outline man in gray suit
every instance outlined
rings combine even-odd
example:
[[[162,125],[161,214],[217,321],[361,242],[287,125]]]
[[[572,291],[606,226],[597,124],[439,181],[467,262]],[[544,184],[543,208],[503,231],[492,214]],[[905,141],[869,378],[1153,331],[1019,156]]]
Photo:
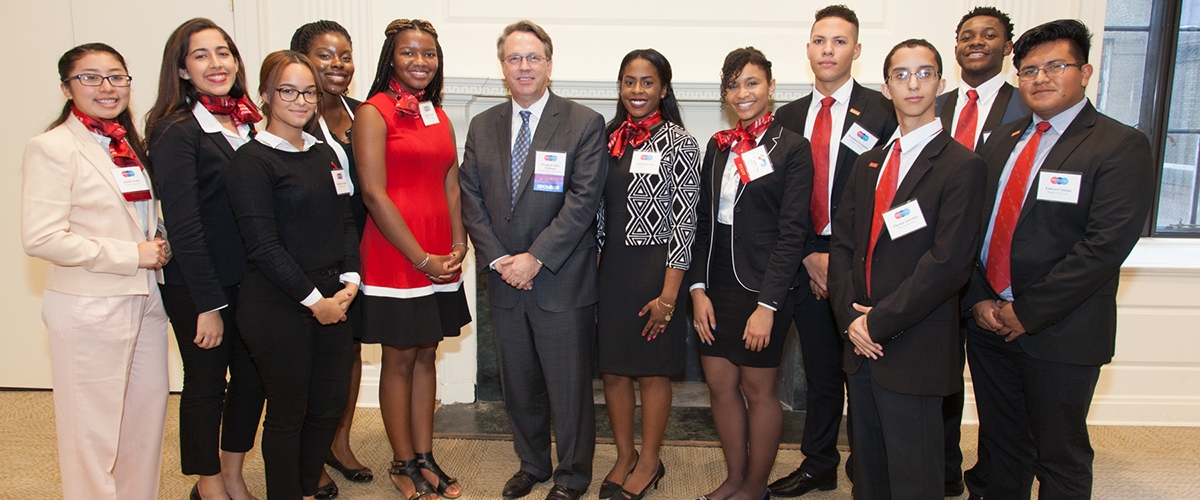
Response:
[[[594,307],[598,299],[595,219],[608,168],[602,116],[583,106],[558,97],[547,89],[552,67],[552,41],[543,29],[528,20],[506,26],[496,46],[512,100],[481,113],[470,123],[460,175],[463,219],[476,251],[476,263],[485,267],[506,410],[514,436],[514,448],[521,461],[520,470],[504,485],[504,499],[522,498],[538,483],[555,478],[546,500],[575,500],[585,492],[591,479],[595,430],[591,383],[595,336]],[[552,470],[550,430],[553,419],[559,466]]]

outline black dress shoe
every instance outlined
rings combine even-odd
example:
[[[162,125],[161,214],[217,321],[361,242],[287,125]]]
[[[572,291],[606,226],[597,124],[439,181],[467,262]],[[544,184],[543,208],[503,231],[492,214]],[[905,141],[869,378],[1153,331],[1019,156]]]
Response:
[[[198,483],[195,483],[189,494],[189,500],[203,500],[198,490]]]
[[[547,479],[538,479],[532,473],[520,470],[510,478],[505,484],[502,495],[505,500],[510,500],[523,497],[529,494],[534,485],[545,481]]]
[[[973,493],[969,493],[968,500],[984,500],[984,497],[981,495]]]
[[[550,491],[545,498],[547,500],[579,500],[586,491],[572,489],[565,486],[556,484]]]
[[[366,467],[355,469],[348,468],[344,465],[330,452],[325,462],[328,465],[338,471],[348,480],[361,483],[371,482],[373,479],[373,474],[371,470]]]
[[[820,476],[814,476],[806,472],[802,472],[799,468],[787,476],[771,483],[768,488],[771,495],[782,497],[793,497],[800,496],[812,490],[829,491],[837,488],[837,470]]]
[[[332,481],[329,483],[319,487],[314,496],[315,499],[320,500],[329,500],[337,498],[339,494],[338,485]]]
[[[965,484],[961,479],[957,481],[945,484],[944,495],[946,497],[956,497],[962,495],[965,491]]]

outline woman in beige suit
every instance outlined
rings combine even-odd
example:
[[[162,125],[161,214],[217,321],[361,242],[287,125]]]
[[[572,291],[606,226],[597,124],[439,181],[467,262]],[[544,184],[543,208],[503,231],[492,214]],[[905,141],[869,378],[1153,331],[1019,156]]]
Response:
[[[169,259],[165,240],[156,235],[157,215],[149,180],[142,167],[143,149],[128,110],[131,80],[122,56],[105,44],[84,44],[65,53],[58,63],[62,91],[68,99],[60,116],[48,131],[27,142],[23,164],[22,241],[26,253],[51,262],[45,281],[43,316],[49,335],[59,457],[64,499],[157,499],[167,399],[167,321],[152,271],[160,269]]]

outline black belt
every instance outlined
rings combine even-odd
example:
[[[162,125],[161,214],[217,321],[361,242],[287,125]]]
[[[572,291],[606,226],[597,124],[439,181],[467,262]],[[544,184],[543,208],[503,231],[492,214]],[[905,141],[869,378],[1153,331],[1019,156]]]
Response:
[[[340,263],[329,267],[311,271],[307,271],[305,274],[309,275],[320,276],[337,276],[341,274]]]

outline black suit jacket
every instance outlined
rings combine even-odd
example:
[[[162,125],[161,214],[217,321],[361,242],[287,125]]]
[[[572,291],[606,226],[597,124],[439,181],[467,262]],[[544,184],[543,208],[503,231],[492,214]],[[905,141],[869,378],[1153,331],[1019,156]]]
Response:
[[[758,293],[758,301],[776,308],[781,308],[790,290],[800,283],[797,271],[801,264],[809,223],[808,210],[813,180],[812,156],[808,141],[802,136],[787,130],[776,120],[760,138],[759,143],[767,148],[774,171],[746,184],[739,184],[732,222],[734,272],[744,289]],[[717,221],[722,176],[731,151],[720,151],[714,138],[708,142],[701,172],[700,200],[697,209],[697,234],[693,249],[693,259],[687,275],[689,284],[708,283],[713,235],[712,227]]]
[[[226,175],[234,150],[221,133],[205,133],[189,110],[184,118],[177,120],[168,118],[148,132],[148,149],[154,177],[161,200],[163,217],[173,256],[163,271],[165,284],[187,285],[197,312],[209,311],[228,304],[222,288],[238,284],[246,270],[247,258],[226,190]]]
[[[880,169],[886,160],[888,144],[862,154],[845,191],[845,199],[834,221],[829,273],[831,302],[840,329],[845,330],[860,314],[851,305],[856,303],[873,307],[866,319],[872,340],[883,345],[884,356],[871,363],[872,378],[885,389],[906,394],[944,396],[962,391],[958,313],[959,293],[969,277],[978,240],[978,223],[987,170],[983,160],[942,131],[928,142],[899,185],[891,209],[916,199],[928,226],[893,240],[884,227],[878,241],[872,259],[872,295],[868,298],[865,281],[865,260],[874,212],[874,193]],[[865,358],[854,353],[853,345],[847,341],[844,351],[844,371],[855,374]]]
[[[876,146],[890,138],[897,126],[896,116],[891,101],[885,98],[879,91],[865,88],[856,81],[852,86],[847,113],[842,129],[837,135],[831,136],[831,140],[840,142],[853,124],[857,123],[878,138],[879,142]],[[830,201],[831,220],[835,216],[847,181],[859,155],[842,143],[838,153]],[[808,113],[814,94],[809,95],[780,107],[776,113],[776,120],[789,130],[803,137]],[[829,252],[829,239],[819,236],[820,228],[812,228],[810,219],[809,230],[805,246],[804,256],[817,252]],[[808,282],[807,273],[801,267],[803,282]]]
[[[488,272],[488,292],[492,307],[513,308],[522,293],[533,293],[540,308],[549,311],[564,311],[594,304],[598,301],[596,217],[608,169],[608,157],[602,117],[591,109],[550,93],[532,140],[519,185],[515,206],[511,202],[511,146],[512,102],[506,100],[471,119],[460,175],[463,219],[476,251],[476,262],[484,269],[495,259],[528,251],[543,262],[544,267],[534,279],[532,292],[518,290],[503,282],[498,273]],[[563,193],[534,191],[532,183],[537,151],[567,153]]]
[[[979,152],[992,132],[999,126],[1031,115],[1031,112],[1021,99],[1020,92],[1005,81],[1001,86],[989,112],[974,150]],[[936,104],[938,114],[942,121],[944,130],[953,134],[953,127],[954,113],[957,104],[958,88],[946,92],[937,97]]]
[[[1075,172],[1083,176],[1077,204],[1037,201],[1039,179],[1035,176],[1015,228],[1010,255],[1014,313],[1028,332],[1016,339],[1022,349],[1036,359],[1070,364],[1097,365],[1110,362],[1115,348],[1116,320],[1116,297],[1120,268],[1140,236],[1154,196],[1155,171],[1149,143],[1144,133],[1101,114],[1088,102],[1051,149],[1040,170]],[[1032,116],[998,128],[981,153],[989,165],[981,234],[988,229],[1002,171],[1023,132],[1032,124]],[[978,262],[962,306],[968,307],[980,301],[999,299],[987,282],[982,262]],[[978,328],[972,319],[968,327],[988,335],[995,335]]]

